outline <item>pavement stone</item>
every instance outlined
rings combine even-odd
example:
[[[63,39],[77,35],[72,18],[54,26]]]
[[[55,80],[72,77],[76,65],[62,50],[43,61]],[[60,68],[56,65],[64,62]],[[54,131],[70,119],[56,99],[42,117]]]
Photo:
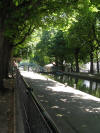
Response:
[[[7,89],[3,92],[4,91],[0,91],[0,133],[12,133],[13,128],[11,120],[13,120],[13,115],[12,117],[13,113],[12,107],[11,103],[12,99],[12,91],[8,89]]]

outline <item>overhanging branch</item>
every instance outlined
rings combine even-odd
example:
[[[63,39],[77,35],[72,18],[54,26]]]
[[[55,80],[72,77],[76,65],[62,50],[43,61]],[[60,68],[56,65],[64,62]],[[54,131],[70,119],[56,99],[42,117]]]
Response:
[[[31,35],[35,28],[34,26],[33,29],[31,24],[28,30],[25,34],[23,38],[17,43],[13,46],[15,47],[18,46],[18,45],[23,43],[29,35]]]

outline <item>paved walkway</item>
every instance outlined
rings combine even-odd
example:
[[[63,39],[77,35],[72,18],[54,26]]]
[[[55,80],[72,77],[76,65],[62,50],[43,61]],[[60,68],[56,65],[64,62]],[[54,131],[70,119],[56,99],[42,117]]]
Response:
[[[34,72],[21,71],[21,73],[25,78],[26,82],[33,88],[33,92],[36,96],[37,98],[52,118],[56,125],[59,129],[61,133],[100,133],[100,99],[92,96],[68,86],[66,87],[62,84],[58,82],[48,79],[43,76],[39,74],[33,73]]]
[[[1,90],[0,93],[0,133],[14,133],[14,109],[13,111],[14,107],[14,102],[13,104],[14,100],[14,92],[12,90],[8,89],[6,89],[6,90],[2,92]]]

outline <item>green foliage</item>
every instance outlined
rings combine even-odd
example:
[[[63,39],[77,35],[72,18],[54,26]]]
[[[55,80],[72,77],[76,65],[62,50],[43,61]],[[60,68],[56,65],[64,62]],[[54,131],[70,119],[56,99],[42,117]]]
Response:
[[[30,28],[35,27],[35,28],[45,25],[46,20],[44,19],[47,17],[51,14],[56,13],[58,13],[68,6],[70,6],[74,4],[75,3],[77,3],[73,1],[75,0],[63,0],[63,3],[62,1],[52,0],[46,0],[42,1],[38,0],[12,0],[14,1],[9,0],[6,2],[5,2],[2,0],[1,0],[0,5],[0,12],[2,12],[1,17],[2,18],[4,22],[3,23],[6,28],[5,31],[5,36],[9,37],[14,40],[17,38],[17,40],[19,36],[22,37],[22,34],[25,35],[26,32],[29,28],[31,24],[33,26]]]
[[[23,56],[23,58],[27,58],[27,55],[29,55],[31,59],[34,55],[34,58],[39,64],[44,65],[53,61],[61,65],[65,61],[67,62],[65,63],[75,64],[75,53],[77,49],[78,51],[78,57],[79,63],[88,62],[89,60],[89,56],[91,52],[91,45],[93,48],[92,53],[93,53],[95,57],[97,49],[100,47],[100,10],[100,4],[99,0],[83,0],[85,1],[77,0],[43,0],[44,1],[36,0],[9,0],[6,2],[2,0],[0,2],[0,17],[1,15],[0,25],[1,31],[4,30],[4,34],[5,36],[15,48],[14,49],[15,56]],[[38,37],[34,36],[34,32],[36,32],[36,29],[40,31],[38,32],[38,36],[40,36],[40,41],[37,45],[35,41],[39,40],[39,39],[32,39]],[[36,45],[35,52],[34,54],[32,44]],[[40,27],[44,28],[42,35],[42,37],[40,32],[41,32]],[[28,46],[25,45],[28,44]]]
[[[14,57],[19,57],[23,59],[30,59],[31,58],[33,53],[32,54],[32,50],[33,50],[31,45],[27,45],[29,46],[25,45],[23,46],[19,45],[19,47],[18,47],[14,49],[13,48],[13,53]]]
[[[60,58],[63,58],[65,56],[66,50],[66,41],[63,34],[63,31],[59,30],[57,31],[59,32],[57,32],[52,40],[51,45],[49,51],[49,52],[51,55],[52,56]]]
[[[35,53],[34,60],[35,61],[39,64],[43,66],[44,65],[49,63],[50,61],[49,57],[47,56],[48,50],[48,46],[50,43],[50,38],[51,36],[49,32],[47,31],[43,31],[43,33],[41,37],[41,41],[36,45],[35,51],[34,55]]]
[[[100,32],[99,27],[100,29],[100,16],[98,8],[98,6],[96,6],[96,2],[93,3],[93,0],[92,2],[88,0],[83,0],[85,1],[79,1],[77,2],[77,6],[70,6],[70,7],[67,11],[70,11],[66,13],[65,12],[66,10],[65,9],[58,13],[57,12],[53,13],[48,16],[44,17],[43,21],[43,23],[44,21],[46,26],[49,22],[51,24],[50,26],[56,27],[55,33],[53,33],[53,37],[48,36],[48,39],[44,33],[43,34],[44,38],[41,39],[41,44],[40,42],[37,46],[38,60],[40,59],[38,58],[43,58],[45,55],[51,59],[51,58],[56,62],[58,62],[58,64],[64,61],[65,59],[66,63],[75,64],[75,54],[77,50],[78,52],[78,59],[79,63],[86,63],[90,61],[89,57],[91,53],[91,52],[94,54],[94,58],[98,47],[100,46],[99,40]],[[53,25],[50,21],[53,21],[54,23]],[[45,52],[43,52],[43,49],[45,49]],[[91,50],[91,47],[93,47],[92,51]],[[62,29],[63,30],[58,30],[58,29]],[[41,55],[42,53],[42,57]]]

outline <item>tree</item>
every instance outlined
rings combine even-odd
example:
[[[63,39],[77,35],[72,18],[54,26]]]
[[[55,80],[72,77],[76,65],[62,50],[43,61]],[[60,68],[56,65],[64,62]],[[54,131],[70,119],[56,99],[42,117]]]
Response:
[[[38,42],[35,48],[34,58],[34,62],[35,60],[39,65],[44,66],[44,65],[49,63],[50,62],[50,58],[48,56],[48,46],[49,46],[51,42],[51,38],[50,31],[47,31],[43,30],[42,35],[40,39],[40,40],[39,44]]]
[[[75,9],[75,14],[72,16],[74,20],[71,24],[70,28],[68,30],[68,37],[69,46],[73,51],[75,59],[76,65],[76,72],[79,72],[79,62],[85,58],[87,57],[85,56],[82,57],[82,54],[84,53],[84,49],[86,51],[85,54],[85,55],[90,56],[90,71],[92,74],[94,70],[93,69],[94,53],[94,51],[96,51],[100,45],[99,43],[98,34],[97,30],[99,26],[96,26],[98,22],[98,17],[97,17],[99,12],[98,11],[97,7],[94,5],[88,0],[84,0],[79,2],[79,7],[76,11]]]
[[[34,60],[35,59],[40,65],[44,65],[48,63],[52,63],[53,61],[55,62],[57,67],[59,67],[60,66],[62,71],[63,70],[64,70],[63,62],[64,62],[66,55],[66,41],[64,37],[64,34],[62,30],[54,31],[56,30],[52,30],[48,31],[43,31],[41,39],[41,41],[37,44],[35,49],[36,49]]]
[[[68,0],[70,1],[63,0],[63,3],[62,1],[52,0],[43,0],[45,1],[37,0],[7,0],[5,3],[5,0],[1,0],[0,3],[0,62],[2,62],[2,64],[0,66],[0,88],[3,88],[2,80],[3,78],[7,78],[8,74],[8,66],[12,52],[14,46],[17,46],[18,44],[22,44],[27,37],[28,36],[32,33],[34,29],[44,24],[44,18],[53,13],[53,12],[57,12],[64,8],[65,7],[69,6],[77,2],[77,0]]]
[[[53,14],[53,15],[46,16],[43,20],[47,24],[48,20],[50,22],[52,19],[55,23],[51,26],[59,25],[61,29],[65,30],[66,33],[63,34],[65,34],[63,38],[63,35],[62,37],[60,31],[58,30],[57,34],[55,34],[54,38],[51,38],[51,42],[47,40],[45,34],[44,36],[44,40],[42,40],[39,46],[40,48],[37,47],[36,57],[38,57],[34,59],[38,59],[38,61],[44,64],[45,64],[44,58],[45,56],[54,59],[55,57],[55,61],[58,67],[59,63],[62,67],[63,70],[63,61],[66,60],[66,62],[71,64],[71,70],[73,65],[77,66],[76,67],[76,72],[79,72],[79,65],[84,62],[85,63],[89,62],[90,60],[90,72],[93,73],[93,69],[94,53],[96,53],[97,63],[97,67],[99,63],[98,59],[99,47],[100,44],[99,41],[100,32],[99,27],[100,29],[99,22],[100,24],[99,17],[100,19],[99,14],[97,7],[90,2],[92,1],[86,0],[82,1],[79,1],[78,4],[78,8],[74,9],[76,8],[70,7],[74,10],[68,14],[65,14],[64,9],[61,13],[60,11],[60,16],[54,13]],[[63,45],[59,45],[63,42],[66,43]],[[68,38],[67,39],[67,41],[65,41],[65,37]],[[42,50],[45,49],[45,52]],[[65,24],[63,23],[64,21],[65,23]],[[62,22],[61,24],[59,23]]]
[[[49,47],[49,56],[55,58],[55,62],[57,67],[60,66],[62,71],[63,70],[64,70],[63,62],[64,62],[66,55],[66,51],[67,53],[66,48],[66,41],[64,37],[64,34],[62,30],[58,30],[51,42],[51,45]]]
[[[76,72],[79,72],[79,64],[80,60],[83,60],[84,62],[84,58],[86,58],[87,53],[86,54],[85,52],[85,56],[83,56],[84,51],[88,52],[87,51],[86,48],[86,41],[87,37],[86,30],[86,25],[84,26],[83,27],[84,23],[82,22],[83,18],[82,20],[75,22],[74,23],[71,27],[70,26],[69,32],[67,36],[68,42],[68,46],[71,52],[71,54],[73,54],[74,59],[76,68]]]

